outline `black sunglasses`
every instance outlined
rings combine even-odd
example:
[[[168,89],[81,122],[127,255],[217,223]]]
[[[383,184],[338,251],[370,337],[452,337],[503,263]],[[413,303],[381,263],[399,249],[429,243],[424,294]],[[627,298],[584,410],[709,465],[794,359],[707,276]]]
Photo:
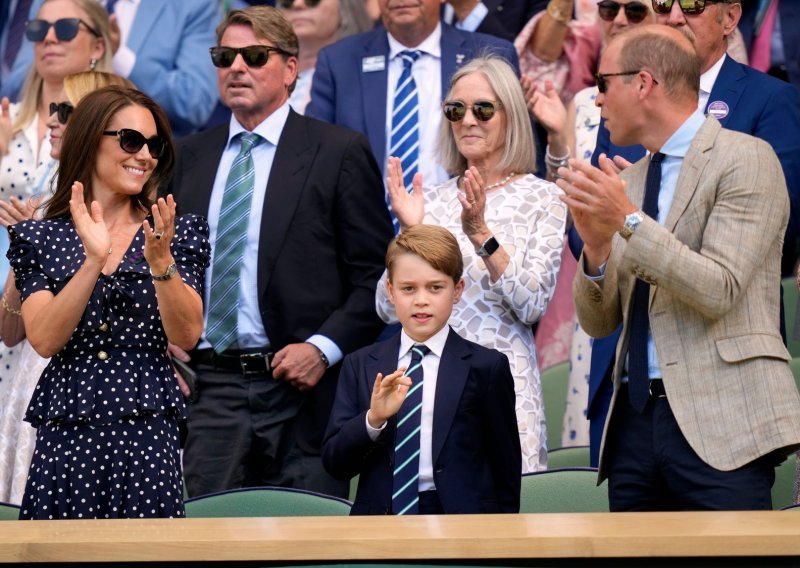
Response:
[[[54,28],[56,38],[60,41],[71,41],[76,37],[82,24],[96,37],[102,37],[99,32],[80,18],[64,18],[51,22],[40,19],[29,20],[25,24],[25,34],[27,39],[32,42],[43,42],[51,26]]]
[[[130,154],[134,154],[140,151],[142,147],[146,144],[152,158],[159,159],[164,154],[166,147],[166,141],[164,137],[159,134],[147,139],[139,131],[124,128],[116,131],[104,131],[102,135],[109,136],[118,136],[121,149]]]
[[[483,122],[489,121],[502,106],[501,102],[481,101],[475,101],[471,107],[472,112],[476,119]],[[464,119],[466,115],[467,107],[465,103],[460,101],[446,101],[441,105],[445,116],[450,122],[458,122]]]
[[[73,105],[68,102],[57,103],[53,102],[49,106],[50,115],[57,114],[57,119],[60,124],[66,124],[70,116],[74,109]]]
[[[609,22],[613,21],[617,16],[622,7],[624,10],[625,16],[629,23],[633,24],[637,24],[643,21],[648,16],[648,9],[646,5],[637,1],[632,2],[623,5],[616,1],[612,0],[602,0],[597,3],[599,17],[603,20]]]
[[[641,72],[641,70],[634,71],[628,71],[612,73],[595,73],[595,82],[599,92],[603,94],[607,92],[608,87],[608,83],[607,78],[617,76],[630,76],[635,75]],[[657,80],[653,77],[653,83],[657,85],[659,84]]]
[[[278,8],[287,9],[291,8],[296,0],[277,0],[276,4]],[[307,8],[313,8],[319,5],[322,0],[304,0],[304,3]]]
[[[234,62],[237,54],[241,54],[244,61],[248,67],[263,67],[268,61],[270,52],[275,52],[285,56],[291,56],[291,54],[281,49],[274,47],[262,45],[255,45],[240,48],[224,47],[213,47],[209,49],[213,64],[219,68],[229,68]]]
[[[678,0],[679,6],[683,13],[689,15],[698,15],[703,13],[707,4],[720,3],[729,3],[729,0]],[[668,14],[672,9],[675,0],[651,0],[653,9],[658,14]]]

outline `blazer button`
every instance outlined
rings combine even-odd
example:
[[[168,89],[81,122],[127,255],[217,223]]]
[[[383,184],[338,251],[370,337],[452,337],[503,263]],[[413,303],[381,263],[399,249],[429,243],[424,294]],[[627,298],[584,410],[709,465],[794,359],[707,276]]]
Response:
[[[98,329],[103,332],[104,332],[108,331],[109,327],[107,323],[105,323],[105,322],[101,324]]]
[[[109,357],[108,353],[104,351],[99,351],[97,354],[98,359],[99,359],[102,361],[104,361],[108,359]]]
[[[442,467],[440,467],[435,469],[435,473],[439,474],[443,472],[444,468]]]

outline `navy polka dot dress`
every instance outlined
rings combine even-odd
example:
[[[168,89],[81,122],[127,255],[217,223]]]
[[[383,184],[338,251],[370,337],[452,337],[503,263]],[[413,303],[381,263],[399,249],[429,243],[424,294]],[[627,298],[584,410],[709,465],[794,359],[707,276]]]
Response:
[[[159,315],[155,291],[143,253],[144,235],[140,227],[115,273],[108,276],[101,274],[81,320],[67,345],[53,357],[39,380],[24,420],[37,427],[37,439],[20,513],[22,519],[176,517],[184,516],[177,422],[186,411],[167,353],[167,340]],[[85,260],[83,247],[70,219],[21,222],[10,229],[11,241],[9,256],[23,300],[38,290],[59,293]],[[204,272],[209,260],[208,226],[204,218],[187,214],[176,219],[176,233],[170,247],[182,279],[203,297]]]

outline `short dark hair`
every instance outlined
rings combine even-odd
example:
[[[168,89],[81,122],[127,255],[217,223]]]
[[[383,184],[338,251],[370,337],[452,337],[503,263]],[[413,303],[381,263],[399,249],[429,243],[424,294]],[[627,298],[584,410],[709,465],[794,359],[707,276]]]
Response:
[[[154,171],[139,194],[131,196],[134,207],[149,212],[158,186],[169,179],[174,165],[175,153],[169,122],[165,113],[150,97],[135,89],[116,86],[109,86],[90,93],[81,100],[70,117],[69,126],[65,129],[59,163],[58,181],[55,193],[46,205],[44,217],[50,219],[70,216],[71,186],[77,180],[84,185],[84,194],[87,205],[93,200],[92,176],[95,170],[99,147],[105,131],[115,115],[124,108],[131,106],[140,106],[150,111],[155,121],[158,134],[165,138],[166,142],[164,153],[158,160]]]
[[[463,259],[457,239],[450,231],[442,227],[434,225],[418,224],[403,230],[389,245],[385,259],[388,281],[392,281],[392,271],[397,258],[403,254],[412,254],[418,256],[435,269],[451,277],[456,284],[461,279],[463,272]]]

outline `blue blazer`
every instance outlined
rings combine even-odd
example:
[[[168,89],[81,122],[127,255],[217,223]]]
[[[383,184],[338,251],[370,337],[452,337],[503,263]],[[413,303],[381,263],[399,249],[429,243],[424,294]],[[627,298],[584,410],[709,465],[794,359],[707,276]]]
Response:
[[[128,46],[136,55],[136,62],[128,78],[141,90],[153,98],[167,113],[175,136],[182,136],[198,129],[207,122],[219,98],[215,71],[208,49],[216,44],[215,28],[221,19],[221,13],[217,3],[206,0],[141,0],[131,30]],[[16,98],[33,60],[32,43],[25,41],[7,80],[2,87],[3,94]],[[31,13],[34,18],[43,0],[37,0],[32,4]]]
[[[518,513],[520,504],[521,454],[516,418],[513,380],[507,358],[496,350],[485,348],[464,339],[451,329],[441,359],[436,387],[432,439],[432,459],[435,485],[445,513]],[[388,375],[396,370],[400,345],[399,332],[387,340],[356,351],[344,359],[333,409],[323,445],[323,463],[330,474],[339,479],[348,479],[360,474],[352,515],[390,514],[396,417],[392,417],[375,442],[371,441],[366,428],[366,414],[377,373]]]
[[[374,155],[381,168],[385,168],[386,156],[386,123],[387,79],[389,48],[387,32],[382,26],[373,30],[346,38],[321,50],[318,57],[311,90],[311,100],[304,113],[308,116],[349,128],[367,135]],[[441,50],[441,82],[443,95],[447,92],[450,78],[457,68],[485,50],[493,52],[508,59],[517,71],[519,67],[516,51],[510,42],[487,35],[462,31],[442,23]],[[373,57],[384,57],[383,69],[367,72],[362,71],[363,59]]]

